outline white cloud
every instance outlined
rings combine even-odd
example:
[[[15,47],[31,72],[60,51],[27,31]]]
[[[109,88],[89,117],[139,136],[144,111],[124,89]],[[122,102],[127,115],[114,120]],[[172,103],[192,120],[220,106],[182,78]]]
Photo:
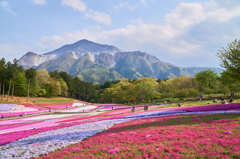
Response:
[[[219,6],[216,2],[212,1],[211,2],[199,3],[198,2],[192,3],[181,3],[177,6],[175,10],[165,16],[166,23],[180,27],[184,28],[201,23],[206,21],[208,22],[219,23],[223,23],[240,16],[240,7],[225,8],[220,6]]]
[[[12,9],[7,1],[3,0],[4,1],[0,1],[0,7],[4,9],[8,12],[13,15],[16,15],[16,12]]]
[[[85,17],[88,19],[90,19],[102,24],[109,25],[111,24],[111,16],[103,12],[95,11],[91,10],[87,11],[87,7],[83,1],[81,0],[61,0],[63,5],[70,7],[77,11],[81,12],[85,12]]]
[[[223,23],[228,21],[236,17],[239,17],[240,15],[240,7],[234,7],[236,8],[231,8],[230,10],[223,8],[219,8],[214,11],[210,12],[209,11],[208,17],[209,15],[209,19],[214,20],[218,22]]]
[[[42,5],[46,4],[46,0],[33,0],[33,3],[38,5]]]
[[[138,22],[128,25],[122,28],[115,29],[109,30],[94,30],[96,29],[88,30],[81,30],[79,31],[66,33],[60,36],[56,35],[52,36],[48,36],[42,37],[41,42],[41,47],[47,46],[48,48],[55,49],[67,43],[72,43],[81,39],[87,39],[99,42],[107,43],[112,44],[112,43],[117,44],[122,44],[129,47],[126,49],[135,49],[139,48],[139,46],[148,44],[153,45],[166,50],[174,52],[174,54],[184,54],[195,49],[198,49],[199,46],[196,44],[191,44],[183,40],[179,42],[179,41],[175,39],[176,36],[172,30],[172,28],[165,28],[161,25],[151,24],[146,24],[139,20]],[[169,48],[169,45],[174,46]]]
[[[143,46],[155,48],[160,52],[164,52],[170,56],[187,56],[195,54],[201,52],[205,46],[201,46],[207,43],[200,42],[192,37],[190,39],[187,36],[189,32],[193,27],[202,23],[208,23],[209,25],[219,23],[224,23],[232,19],[232,18],[240,16],[239,12],[237,7],[227,9],[221,6],[214,2],[208,3],[181,3],[172,11],[165,15],[164,22],[161,24],[150,24],[146,23],[141,20],[136,21],[123,27],[109,30],[105,30],[99,29],[98,30],[90,29],[82,30],[74,32],[66,33],[62,35],[47,36],[41,39],[41,43],[48,47],[51,42],[52,48],[56,48],[64,44],[73,42],[84,38],[98,42],[100,42],[124,46],[123,48],[128,49],[141,49]],[[92,15],[92,19],[107,24],[111,22],[102,22],[102,16],[98,19]],[[222,15],[222,11],[226,11],[229,10],[226,14]],[[225,33],[220,34],[216,36],[220,37]]]
[[[97,22],[102,23],[106,25],[110,25],[111,23],[111,16],[105,13],[96,11],[89,11],[86,15],[85,14],[86,18],[91,19]]]
[[[77,11],[78,11],[82,12],[86,10],[87,7],[86,6],[82,1],[83,0],[62,0],[62,4],[72,8]]]
[[[203,5],[200,3],[180,3],[179,6],[176,7],[176,9],[169,13],[165,16],[165,25],[170,25],[170,26],[180,30],[191,26],[192,25],[197,24],[204,20],[205,18],[205,11]]]
[[[63,45],[72,43],[77,41],[81,39],[87,39],[95,41],[98,40],[98,36],[97,32],[85,30],[80,30],[82,31],[71,32],[65,33],[62,35],[45,36],[41,37],[40,42],[37,47],[39,48],[39,51],[44,52],[50,51],[59,47]],[[95,30],[94,28],[93,30]]]

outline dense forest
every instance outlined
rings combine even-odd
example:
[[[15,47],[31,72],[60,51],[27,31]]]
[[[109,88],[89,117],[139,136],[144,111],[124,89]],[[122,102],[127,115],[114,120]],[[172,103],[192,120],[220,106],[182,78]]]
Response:
[[[225,48],[219,51],[218,56],[222,63],[222,67],[226,69],[219,75],[213,71],[208,70],[197,73],[194,77],[188,77],[182,76],[164,80],[159,80],[152,78],[142,78],[134,80],[124,79],[117,81],[107,82],[102,85],[95,85],[91,83],[85,82],[76,77],[73,77],[65,72],[48,72],[44,69],[40,70],[31,69],[25,70],[20,66],[17,65],[17,60],[13,60],[13,62],[6,62],[3,57],[0,61],[0,88],[1,100],[6,96],[7,100],[9,96],[19,96],[42,97],[53,97],[58,96],[69,97],[92,102],[115,103],[135,104],[144,103],[151,103],[167,101],[173,101],[177,99],[181,100],[187,98],[198,97],[202,95],[219,94],[229,95],[234,93],[236,94],[240,92],[240,41],[236,40]]]

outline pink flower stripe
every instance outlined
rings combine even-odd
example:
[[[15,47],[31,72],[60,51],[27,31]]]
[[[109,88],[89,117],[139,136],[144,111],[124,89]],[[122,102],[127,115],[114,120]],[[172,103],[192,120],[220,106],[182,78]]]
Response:
[[[181,108],[177,108],[178,110],[180,110],[178,109],[192,112],[203,111],[210,111],[225,110],[229,110],[240,109],[240,103],[234,103],[232,104],[219,104],[207,106],[203,106],[191,107],[183,108],[185,107]]]
[[[57,121],[51,120],[46,121],[36,122],[31,124],[27,124],[23,126],[16,127],[11,129],[5,129],[0,131],[0,134],[4,134],[14,132],[20,131],[24,131],[29,130],[34,128],[35,129],[42,128],[46,127],[46,124],[49,128],[50,127],[58,125],[56,122]]]
[[[57,123],[61,123],[72,122],[82,120],[80,121],[94,119],[98,119],[98,120],[102,118],[106,118],[107,121],[107,117],[111,117],[112,115],[107,113],[103,113],[98,115],[92,116],[78,117],[76,117],[65,119],[58,121],[57,122]],[[116,114],[115,115],[117,118]],[[120,115],[119,113],[118,115]]]
[[[130,115],[134,115],[141,114],[142,112],[142,111],[131,113],[133,112],[129,112],[129,110],[116,110],[108,112],[102,114],[90,117],[85,117],[69,119],[62,121],[58,121],[61,122],[65,122],[76,121],[86,119],[90,119],[98,117],[105,117],[106,120],[111,119],[116,119],[124,117]],[[161,111],[178,110],[182,108],[161,108],[157,109],[148,111],[149,112]],[[219,107],[221,108],[216,110],[231,110],[232,107],[228,107],[227,105],[227,109],[225,105],[225,107]],[[208,106],[199,106],[199,108],[204,107],[210,107]],[[143,106],[140,106],[140,107],[135,110],[141,110],[140,108]],[[214,108],[210,108],[210,110],[215,110]],[[203,109],[201,110],[203,110],[207,109],[205,108]],[[234,107],[234,108],[238,109],[235,107]],[[194,108],[196,107],[191,107]],[[221,104],[220,106],[222,106]],[[196,110],[198,110],[197,108]],[[113,116],[114,114],[114,118]],[[222,108],[224,109],[221,109]],[[122,116],[119,116],[120,115]],[[108,117],[110,118],[107,118]]]
[[[43,121],[34,121],[36,122],[28,123],[22,123],[7,125],[1,125],[0,129],[0,133],[2,129],[3,130],[9,129],[13,130],[13,128],[15,128],[27,126],[42,122]]]
[[[26,116],[24,117],[23,117],[16,119],[12,119],[0,121],[0,126],[5,125],[9,125],[21,123],[26,121],[24,120],[30,118]],[[34,115],[34,117],[38,117],[42,115],[40,114],[36,115]]]
[[[3,145],[8,143],[13,142],[20,139],[25,138],[32,135],[43,132],[47,131],[54,130],[58,129],[63,128],[66,126],[64,125],[57,125],[59,126],[51,127],[44,127],[36,129],[32,129],[20,131],[3,134],[0,134],[0,145]]]
[[[26,107],[35,108],[35,109],[40,110],[46,110],[46,108],[40,107],[30,104],[22,104]]]
[[[240,119],[239,114],[219,114],[215,115],[201,115],[179,116],[164,117],[135,120],[119,124],[102,133],[96,135],[71,146],[64,148],[38,158],[44,159],[67,158],[81,159],[98,158],[105,159],[116,158],[120,159],[131,158],[143,158],[147,159],[162,158],[208,158],[238,158],[240,154],[240,124],[239,126]]]
[[[102,106],[101,109],[113,109],[111,108],[116,109],[130,109],[132,107],[130,106]]]
[[[46,108],[57,109],[63,109],[68,107],[72,107],[72,103],[60,103],[62,104],[57,103],[53,104],[53,103],[48,104],[50,103],[36,103],[35,105],[42,107],[44,107],[46,110]]]
[[[16,127],[16,132],[12,132],[13,130],[12,128],[10,133],[8,133],[0,134],[0,145],[3,145],[8,143],[13,142],[20,139],[25,138],[32,135],[42,132],[48,131],[50,130],[54,130],[66,127],[82,124],[92,122],[104,120],[116,119],[124,117],[122,116],[108,117],[104,115],[100,114],[100,115],[85,117],[66,119],[58,119],[60,120],[41,122],[43,121],[36,122],[23,127]],[[34,129],[32,128],[35,127]],[[46,126],[47,124],[47,128]]]
[[[73,103],[67,102],[65,103],[35,103],[35,105],[40,106],[45,106],[58,105],[70,105]]]
[[[32,128],[27,126],[23,129],[20,129],[24,131],[14,132],[17,133],[17,137],[12,137],[12,134],[15,134],[13,133],[8,133],[0,135],[0,139],[2,142],[0,141],[0,145],[3,144],[15,141],[18,139],[25,138],[26,136],[27,135],[23,133],[21,137],[20,132],[26,132],[30,131],[31,133],[28,134],[28,136],[41,132],[47,131],[56,128],[61,128],[69,126],[76,125],[89,122],[104,120],[115,119],[121,118],[126,116],[129,115],[138,114],[143,112],[135,112],[133,113],[128,110],[117,110],[109,112],[94,116],[82,117],[78,118],[74,117],[70,119],[63,119],[52,122],[51,128],[46,121],[44,124],[39,124],[39,126],[35,129],[33,129],[37,131],[29,130],[25,130],[27,129],[25,128],[30,129]],[[232,105],[228,104],[229,105],[219,105],[222,107],[217,107],[217,109],[221,108],[224,110],[228,110],[234,108],[235,110],[236,106],[236,104]],[[184,109],[182,108],[160,108],[162,109],[158,109],[162,111],[169,110],[175,110]],[[204,107],[212,107],[210,106],[199,106],[199,108]],[[47,125],[49,129],[45,129],[46,125]],[[210,108],[210,110],[213,110],[215,108]],[[201,109],[202,111],[207,110],[205,109]],[[9,124],[14,122],[9,121]],[[199,112],[199,109],[195,109],[196,111],[198,110]],[[9,139],[5,139],[6,136]],[[150,110],[153,111],[158,111],[156,110]],[[58,124],[62,123],[61,126]],[[20,121],[21,121],[21,119],[17,119]],[[8,137],[7,135],[9,134],[10,136]],[[240,106],[238,105],[237,105],[238,108]],[[185,109],[189,109],[189,106],[188,108]],[[111,113],[115,112],[114,113],[114,114]],[[139,109],[141,108],[140,106]],[[196,107],[191,107],[194,108]]]
[[[67,105],[50,105],[46,106],[47,108],[56,109],[62,109],[67,108],[72,106],[72,104],[70,105],[71,104]]]
[[[50,124],[46,122],[45,123],[43,122],[39,123],[39,127],[33,129],[31,125],[27,131],[26,128],[23,130],[19,130],[19,131],[2,134],[0,134],[0,145],[3,145],[8,143],[13,142],[20,139],[25,138],[32,135],[47,131],[59,129],[72,126],[81,124],[86,123],[97,121],[99,120],[95,119],[97,120],[88,121],[90,120],[83,120],[84,119],[83,117],[82,121],[78,122],[72,122],[66,123],[57,124],[57,121],[50,123]],[[86,117],[85,119],[87,119]],[[72,121],[74,121],[73,119]]]
[[[35,111],[23,112],[9,113],[0,113],[0,117],[2,118],[11,117],[21,116],[26,115],[36,114],[46,112],[49,110],[42,110],[40,111]]]
[[[84,101],[78,100],[78,102],[90,105],[93,104],[95,103],[92,103]]]
[[[11,113],[0,113],[0,117],[4,118],[5,117],[13,117],[27,115],[36,114],[49,111],[48,109],[50,108],[51,109],[63,109],[68,107],[72,107],[72,103],[66,103],[64,104],[54,105],[50,105],[44,104],[42,104],[46,106],[44,107],[38,107],[31,104],[24,104],[24,106],[34,108],[38,110],[38,111],[21,112]]]

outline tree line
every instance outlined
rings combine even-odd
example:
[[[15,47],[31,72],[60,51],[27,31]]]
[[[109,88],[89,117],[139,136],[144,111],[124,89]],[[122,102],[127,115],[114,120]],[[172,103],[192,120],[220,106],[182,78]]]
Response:
[[[114,103],[134,104],[162,102],[168,100],[189,98],[194,97],[198,97],[202,95],[215,94],[223,94],[228,95],[234,92],[235,94],[240,92],[240,41],[236,40],[229,44],[227,48],[224,48],[218,52],[218,56],[222,63],[221,64],[224,69],[224,71],[219,75],[213,71],[208,70],[197,73],[194,77],[188,77],[182,76],[164,80],[159,80],[152,78],[142,78],[134,80],[126,79],[122,79],[118,81],[107,82],[101,85],[94,85],[94,84],[82,81],[78,78],[72,76],[65,72],[61,72],[57,71],[53,72],[48,72],[44,69],[40,70],[36,70],[32,68],[25,70],[20,66],[17,65],[17,59],[12,62],[6,62],[3,57],[0,61],[0,90],[1,98],[5,97],[14,96],[46,97],[53,97],[57,96],[70,97],[91,102]]]
[[[44,69],[36,70],[32,68],[25,70],[20,66],[17,65],[17,60],[13,60],[13,62],[7,62],[3,57],[0,61],[0,89],[1,99],[6,98],[10,96],[18,96],[41,97],[57,97],[55,96],[69,97],[89,101],[96,101],[96,91],[95,87],[92,83],[84,82],[77,78],[78,77],[73,77],[65,72],[59,72],[57,71],[53,72],[49,72]]]

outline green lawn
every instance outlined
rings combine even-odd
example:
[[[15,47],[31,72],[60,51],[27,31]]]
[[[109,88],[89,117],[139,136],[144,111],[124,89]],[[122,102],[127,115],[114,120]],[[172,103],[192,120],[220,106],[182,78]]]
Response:
[[[39,99],[32,101],[35,103],[64,103],[73,102],[73,99],[68,98],[64,99],[54,99],[48,98],[50,99],[47,98],[45,99]]]
[[[2,102],[0,99],[0,104],[21,104],[21,102],[14,102],[3,100]]]

